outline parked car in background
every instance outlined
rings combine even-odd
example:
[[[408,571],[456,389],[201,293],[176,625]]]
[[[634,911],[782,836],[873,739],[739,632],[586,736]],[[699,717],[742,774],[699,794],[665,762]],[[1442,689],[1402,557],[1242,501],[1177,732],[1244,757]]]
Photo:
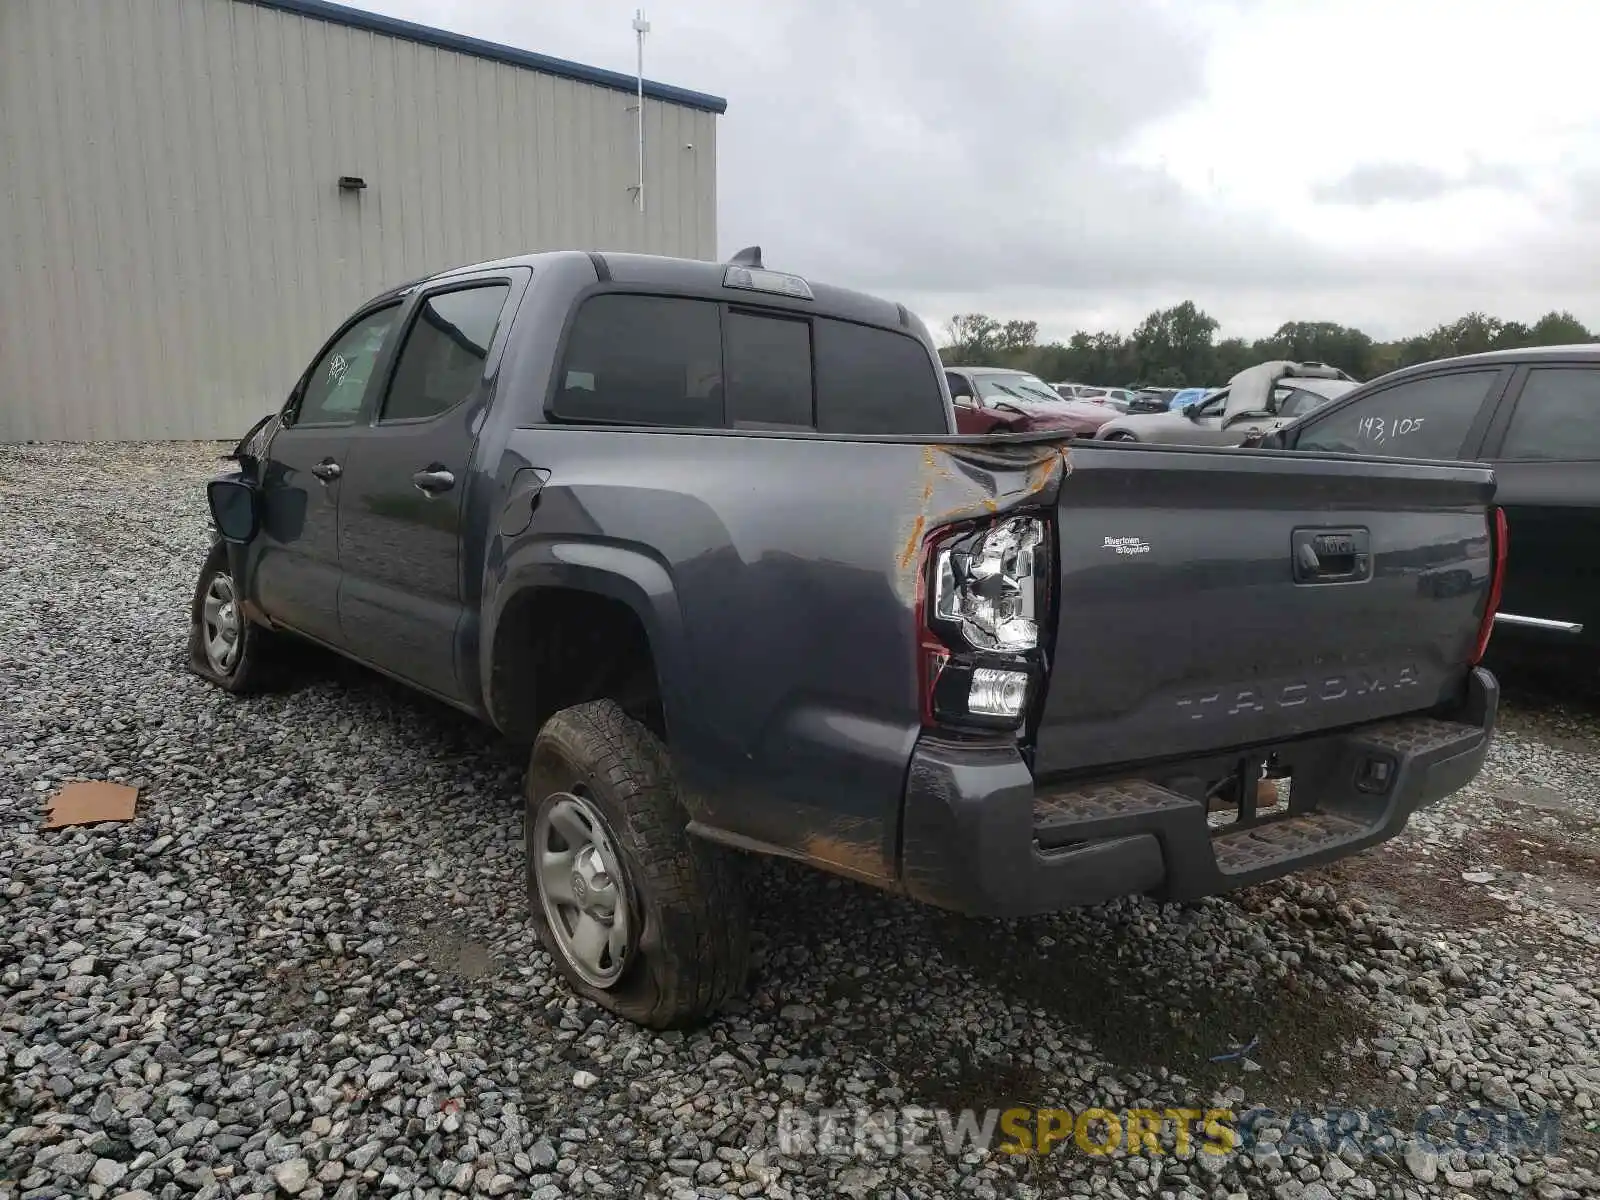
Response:
[[[1127,411],[1135,393],[1128,389],[1111,387],[1057,383],[1051,385],[1063,398],[1071,400],[1086,400],[1098,404],[1109,405],[1121,412]]]
[[[1128,404],[1127,412],[1142,414],[1166,412],[1169,408],[1171,399],[1178,389],[1164,388],[1140,388],[1134,390]]]
[[[1353,453],[1394,458],[1480,461],[1493,467],[1498,481],[1496,499],[1508,521],[1511,547],[1498,628],[1528,640],[1600,651],[1600,344],[1497,351],[1436,361],[1394,372],[1353,391],[1334,404],[1264,439],[1263,445],[1307,451]]]
[[[1092,437],[1102,424],[1118,415],[1111,407],[1065,398],[1050,385],[1031,373],[1003,368],[954,366],[946,368],[946,378],[954,405],[958,431],[963,433],[1016,432],[1059,430]]]
[[[1202,387],[1179,389],[1173,396],[1168,406],[1170,410],[1180,410],[1201,402],[1211,396],[1220,389]]]
[[[1128,413],[1102,425],[1096,436],[1108,440],[1236,446],[1278,428],[1359,386],[1357,381],[1335,368],[1318,363],[1298,363],[1278,359],[1242,371],[1202,403],[1151,414]]]

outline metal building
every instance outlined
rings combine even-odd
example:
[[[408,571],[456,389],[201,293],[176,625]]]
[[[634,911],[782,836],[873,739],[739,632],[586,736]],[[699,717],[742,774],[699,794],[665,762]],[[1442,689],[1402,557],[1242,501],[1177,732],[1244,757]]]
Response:
[[[645,205],[638,210],[637,79],[315,0],[0,0],[0,441],[211,438],[234,436],[283,401],[295,378],[342,316],[382,288],[446,267],[529,250],[565,247],[716,257],[715,124],[723,99],[647,81],[644,85]]]

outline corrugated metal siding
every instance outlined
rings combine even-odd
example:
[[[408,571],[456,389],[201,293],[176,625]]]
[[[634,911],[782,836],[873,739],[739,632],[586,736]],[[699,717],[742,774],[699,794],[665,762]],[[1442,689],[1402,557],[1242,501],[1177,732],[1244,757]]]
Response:
[[[0,349],[0,441],[229,437],[281,402],[301,369],[343,315],[384,287],[445,267],[532,250],[568,247],[631,250],[705,258],[715,257],[715,116],[646,97],[646,213],[637,213],[629,190],[636,177],[633,99],[621,92],[232,0],[0,0]],[[357,196],[337,190],[339,175],[361,175],[369,187]]]

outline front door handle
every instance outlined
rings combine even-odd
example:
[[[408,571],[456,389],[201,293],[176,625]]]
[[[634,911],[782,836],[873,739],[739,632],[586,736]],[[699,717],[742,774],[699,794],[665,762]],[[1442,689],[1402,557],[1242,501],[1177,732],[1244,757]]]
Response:
[[[324,482],[328,482],[338,479],[342,474],[342,466],[336,461],[328,457],[310,468],[312,474]]]
[[[435,466],[415,473],[412,478],[415,486],[425,494],[432,495],[447,491],[454,486],[455,480],[453,473],[446,469]]]

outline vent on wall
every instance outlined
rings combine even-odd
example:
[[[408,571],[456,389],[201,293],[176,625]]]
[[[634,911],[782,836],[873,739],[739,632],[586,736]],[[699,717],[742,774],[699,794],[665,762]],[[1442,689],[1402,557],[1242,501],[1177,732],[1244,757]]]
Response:
[[[341,191],[360,192],[367,187],[366,181],[360,176],[347,176],[339,177],[338,186]]]

